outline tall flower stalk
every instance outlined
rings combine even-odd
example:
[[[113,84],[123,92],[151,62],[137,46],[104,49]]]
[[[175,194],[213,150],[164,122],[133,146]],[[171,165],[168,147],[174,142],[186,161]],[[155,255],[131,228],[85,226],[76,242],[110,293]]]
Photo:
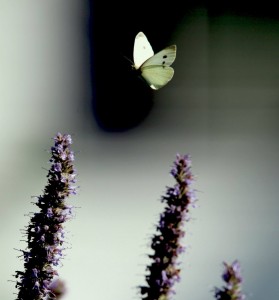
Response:
[[[168,300],[173,292],[174,293],[173,287],[174,283],[180,280],[180,270],[178,267],[178,256],[185,250],[181,243],[181,238],[186,234],[183,230],[184,222],[189,220],[188,214],[190,206],[196,202],[194,190],[190,187],[193,181],[193,176],[190,169],[191,161],[188,155],[182,156],[178,154],[174,163],[171,174],[177,182],[174,186],[167,189],[166,195],[162,197],[161,201],[167,204],[164,211],[160,216],[159,224],[156,228],[158,233],[153,236],[151,246],[154,252],[150,257],[153,262],[147,267],[146,286],[140,286],[140,290],[143,300]]]
[[[40,211],[33,214],[26,230],[26,234],[28,246],[26,250],[21,250],[24,261],[24,271],[16,271],[16,275],[17,281],[16,286],[19,291],[16,300],[37,300],[50,299],[55,296],[51,291],[50,286],[54,276],[58,275],[57,268],[63,255],[64,245],[64,230],[63,225],[72,215],[72,206],[66,204],[65,199],[71,195],[76,194],[75,179],[76,173],[73,165],[74,155],[70,148],[72,141],[71,136],[58,133],[54,139],[54,145],[51,149],[51,158],[50,160],[51,166],[47,176],[48,182],[44,190],[44,194],[38,197],[35,205],[39,207]]]
[[[216,288],[215,289],[215,298],[218,300],[244,300],[246,296],[242,293],[241,288],[241,284],[243,280],[243,279],[241,275],[240,265],[239,263],[236,259],[230,266],[228,263],[224,262],[224,269],[225,267],[222,277],[226,284],[222,289]]]

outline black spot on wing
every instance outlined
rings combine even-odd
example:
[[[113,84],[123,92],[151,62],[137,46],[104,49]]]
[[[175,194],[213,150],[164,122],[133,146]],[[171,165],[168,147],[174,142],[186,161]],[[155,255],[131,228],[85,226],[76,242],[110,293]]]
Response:
[[[162,64],[163,66],[166,62],[167,61],[163,60],[167,58],[167,55],[163,55],[163,59]]]

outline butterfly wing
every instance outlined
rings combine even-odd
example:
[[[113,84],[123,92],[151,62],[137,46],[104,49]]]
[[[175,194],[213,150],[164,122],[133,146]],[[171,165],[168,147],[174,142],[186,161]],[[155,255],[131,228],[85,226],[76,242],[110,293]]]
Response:
[[[133,55],[134,61],[134,65],[135,69],[139,69],[143,63],[153,56],[154,54],[153,50],[149,42],[144,34],[145,33],[139,32],[136,37],[135,39],[134,46]]]
[[[174,74],[174,70],[170,66],[174,61],[176,57],[176,45],[172,45],[164,49],[148,59],[144,62],[140,68],[141,72],[141,76],[144,78],[151,88],[156,90],[162,87],[168,83],[172,78]]]
[[[172,78],[174,74],[174,71],[172,67],[159,65],[156,65],[152,66],[148,66],[141,69],[141,75],[149,85],[152,89],[157,90],[159,89],[168,83]]]
[[[154,55],[148,59],[142,64],[141,68],[143,68],[147,66],[155,65],[170,66],[174,61],[176,57],[176,45],[172,45],[168,47],[167,47]]]

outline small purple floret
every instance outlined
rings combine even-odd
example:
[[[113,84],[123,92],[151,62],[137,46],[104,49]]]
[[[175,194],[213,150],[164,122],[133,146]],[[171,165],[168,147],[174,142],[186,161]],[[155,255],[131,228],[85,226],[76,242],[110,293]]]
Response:
[[[241,273],[240,266],[239,262],[236,260],[230,265],[225,262],[224,261],[224,266],[225,268],[222,277],[226,284],[222,289],[216,288],[215,289],[215,298],[218,300],[244,300],[246,296],[242,293],[241,288],[241,284],[243,280]]]

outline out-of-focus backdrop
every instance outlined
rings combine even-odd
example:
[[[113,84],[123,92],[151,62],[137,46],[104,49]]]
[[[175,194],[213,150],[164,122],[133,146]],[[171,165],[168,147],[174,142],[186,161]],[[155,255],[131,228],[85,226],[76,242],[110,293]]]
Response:
[[[273,17],[272,11],[224,8],[217,10],[207,6],[193,5],[183,11],[173,6],[163,14],[156,14],[155,5],[150,12],[146,3],[134,27],[126,23],[127,38],[116,22],[110,25],[110,32],[101,36],[102,28],[106,23],[105,15],[95,40],[93,23],[102,18],[96,6],[79,0],[43,1],[26,0],[22,1],[0,0],[0,124],[1,136],[0,159],[1,163],[0,232],[1,241],[0,300],[15,300],[14,271],[23,269],[23,263],[15,249],[23,249],[26,245],[20,231],[28,224],[28,213],[36,210],[32,196],[40,195],[45,185],[51,139],[58,131],[72,135],[78,173],[79,194],[68,201],[77,206],[75,218],[66,226],[68,233],[68,248],[60,274],[68,286],[64,300],[85,299],[141,299],[136,286],[143,284],[150,239],[163,207],[159,200],[166,190],[165,186],[174,184],[169,172],[176,153],[189,153],[192,158],[199,206],[191,211],[192,219],[185,227],[187,233],[183,242],[188,248],[181,258],[181,282],[176,285],[176,300],[193,299],[198,300],[213,299],[213,286],[221,286],[222,261],[240,260],[244,278],[243,290],[252,300],[279,299],[278,267],[279,233],[278,227],[279,163],[279,55],[279,20]],[[156,52],[174,42],[178,47],[177,58],[174,64],[175,76],[169,84],[157,92],[134,90],[124,79],[120,91],[116,87],[124,71],[119,67],[117,57],[124,55],[132,59],[133,39],[139,30],[144,31]],[[131,106],[131,114],[117,118],[126,90],[131,94],[124,104]],[[139,107],[138,95],[145,95],[143,112],[135,115],[133,93]],[[116,42],[118,35],[120,40],[126,40],[124,54]],[[103,105],[109,91],[115,102]],[[154,26],[145,24],[145,14],[153,22]],[[180,12],[175,24],[171,12]],[[124,11],[119,11],[119,24],[123,20]],[[163,40],[165,28],[171,28]],[[130,15],[137,9],[132,6]],[[105,55],[95,56],[103,51]],[[103,43],[95,44],[103,38]]]

